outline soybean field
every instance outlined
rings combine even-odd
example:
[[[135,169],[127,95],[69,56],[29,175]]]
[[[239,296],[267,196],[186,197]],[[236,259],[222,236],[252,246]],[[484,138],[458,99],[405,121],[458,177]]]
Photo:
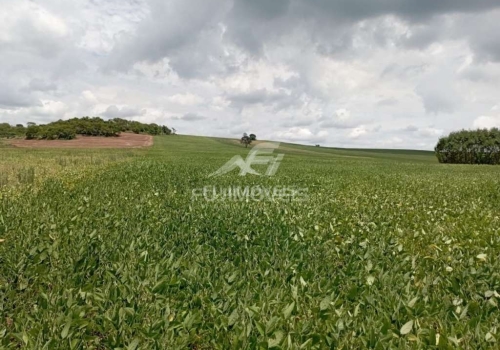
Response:
[[[473,349],[500,348],[500,167],[439,164],[432,152],[336,149],[283,144],[274,152],[284,156],[274,176],[239,175],[237,170],[221,176],[209,176],[235,156],[245,158],[252,148],[227,139],[173,135],[155,137],[152,148],[133,150],[50,150],[0,147],[0,349],[261,349]],[[233,188],[305,189],[306,197],[298,199],[263,194],[256,197],[229,198],[223,190]]]

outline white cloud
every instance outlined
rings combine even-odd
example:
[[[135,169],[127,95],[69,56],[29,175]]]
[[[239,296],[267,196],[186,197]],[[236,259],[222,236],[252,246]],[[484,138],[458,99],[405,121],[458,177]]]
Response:
[[[49,118],[53,121],[60,119],[67,119],[69,108],[64,102],[51,100],[41,100],[39,105],[28,107],[24,107],[13,110],[8,110],[4,112],[1,119],[12,124],[23,123],[29,121],[33,121],[38,123],[43,122]]]
[[[104,111],[100,113],[102,115],[109,118],[129,118],[131,117],[144,115],[146,112],[146,110],[128,106],[124,106],[120,108],[115,105],[111,105]]]
[[[87,102],[91,104],[96,104],[98,103],[98,99],[96,97],[91,91],[87,90],[86,90],[82,92],[82,98]]]
[[[473,128],[477,129],[478,128],[482,128],[480,129],[487,128],[487,129],[494,128],[500,128],[500,117],[486,116],[481,116],[477,118],[476,118],[473,123]]]
[[[328,132],[323,130],[316,133],[313,132],[307,128],[293,127],[283,131],[276,132],[274,136],[279,140],[282,140],[294,142],[319,142],[324,140],[328,136]]]
[[[318,139],[323,139],[327,137],[328,136],[328,132],[324,130],[320,131],[319,131],[316,136],[317,136]]]
[[[367,134],[368,132],[365,126],[359,126],[351,131],[348,135],[349,138],[354,139]]]
[[[399,137],[390,137],[392,138],[382,140],[378,140],[377,143],[386,147],[389,146],[394,146],[403,143],[403,139]]]
[[[345,121],[350,119],[350,111],[346,109],[337,109],[335,113],[339,121]]]
[[[184,94],[176,94],[172,96],[169,97],[168,100],[173,103],[181,105],[190,106],[196,105],[201,103],[205,100],[199,96],[190,93],[186,93]]]
[[[230,102],[226,100],[223,96],[216,96],[212,98],[211,105],[212,108],[218,111],[221,111],[229,107],[230,106]]]
[[[277,135],[278,137],[291,140],[309,140],[312,136],[313,138],[313,133],[308,129],[306,128],[294,127],[284,131],[278,132]]]
[[[363,119],[351,117],[351,112],[347,109],[343,108],[335,111],[334,115],[330,117],[328,116],[324,116],[319,119],[320,123],[320,127],[324,128],[345,129],[352,129],[357,127],[363,124],[363,122],[366,122],[366,118]]]
[[[419,135],[426,137],[438,137],[442,135],[443,134],[443,130],[438,129],[430,127],[425,127],[427,128],[422,128],[418,130]]]

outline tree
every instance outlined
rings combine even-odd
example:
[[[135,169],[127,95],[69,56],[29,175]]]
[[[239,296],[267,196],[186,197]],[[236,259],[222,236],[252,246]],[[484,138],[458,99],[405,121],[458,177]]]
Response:
[[[171,133],[171,131],[167,126],[163,125],[162,128],[162,133],[166,135],[170,135]]]
[[[26,139],[30,140],[39,138],[38,137],[38,135],[40,131],[40,127],[39,127],[35,125],[29,125],[26,132]]]
[[[251,145],[252,140],[251,137],[249,137],[245,132],[240,140],[240,143],[245,144],[246,149],[250,143]]]
[[[258,140],[257,139],[257,138],[255,134],[250,134],[249,136],[251,140],[252,141]]]
[[[481,164],[500,164],[500,131],[497,127],[492,129],[464,130],[453,132],[439,140],[435,148],[435,153],[440,163]]]

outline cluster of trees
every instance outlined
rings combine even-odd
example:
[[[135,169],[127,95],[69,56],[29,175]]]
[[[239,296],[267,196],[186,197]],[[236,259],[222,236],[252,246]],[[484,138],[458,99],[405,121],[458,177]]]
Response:
[[[440,163],[473,164],[500,164],[500,131],[497,127],[490,129],[464,130],[450,133],[447,137],[442,137],[438,142],[435,148],[436,155]]]
[[[61,139],[70,140],[76,138],[76,133],[75,129],[61,123],[56,122],[46,125],[31,125],[27,127],[26,134],[26,139],[30,140],[34,139],[47,140],[52,140]]]
[[[240,140],[241,145],[242,144],[245,144],[245,147],[248,147],[249,144],[251,144],[251,142],[256,140],[257,139],[255,134],[251,134],[249,135],[246,133],[245,132]]]
[[[126,132],[143,133],[153,135],[171,134],[173,132],[167,126],[155,124],[148,124],[116,118],[111,120],[104,120],[98,117],[85,117],[81,118],[74,118],[67,120],[61,120],[44,125],[38,125],[29,122],[27,128],[20,124],[14,127],[6,123],[0,125],[0,137],[19,137],[24,136],[28,139],[53,140],[58,139],[73,140],[77,135],[96,136],[112,137],[117,136],[122,132]]]
[[[22,124],[18,124],[15,126],[11,126],[10,124],[6,123],[0,123],[0,138],[11,138],[20,137],[24,136],[26,132],[26,128]]]
[[[133,132],[138,134],[140,133],[144,133],[152,135],[168,135],[172,134],[172,130],[167,127],[168,126],[155,124],[154,123],[150,124],[144,124],[136,121],[132,121],[116,118],[109,121],[119,127],[120,132]]]

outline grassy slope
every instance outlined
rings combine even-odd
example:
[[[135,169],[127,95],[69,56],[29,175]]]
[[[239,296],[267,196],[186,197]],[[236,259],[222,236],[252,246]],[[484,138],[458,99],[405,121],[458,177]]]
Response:
[[[351,157],[374,158],[403,161],[417,162],[438,163],[433,151],[407,150],[374,149],[354,149],[340,148],[318,147],[287,143],[280,143],[280,152],[303,153],[313,154],[317,156],[323,155],[327,155],[331,157]],[[230,139],[216,138],[217,141],[227,145],[231,145],[241,147],[241,146],[237,140]],[[257,141],[257,143],[264,142],[266,141]]]
[[[265,348],[269,346],[316,348],[333,346],[349,348],[432,348],[438,333],[441,347],[485,348],[492,344],[500,313],[493,291],[500,292],[499,261],[500,248],[499,221],[500,167],[439,165],[431,155],[327,149],[285,144],[279,151],[286,154],[276,176],[270,178],[230,174],[214,179],[207,176],[237,153],[245,157],[249,150],[229,140],[182,136],[158,137],[148,154],[83,179],[69,191],[60,181],[49,181],[36,193],[28,193],[15,199],[2,199],[0,212],[0,272],[0,305],[6,321],[0,324],[0,344],[7,347],[25,344],[33,348],[61,348],[91,346],[109,348],[136,345],[140,348]],[[192,201],[192,189],[207,186],[296,186],[309,188],[308,202],[270,202]],[[400,334],[401,328],[413,320],[409,334]]]

